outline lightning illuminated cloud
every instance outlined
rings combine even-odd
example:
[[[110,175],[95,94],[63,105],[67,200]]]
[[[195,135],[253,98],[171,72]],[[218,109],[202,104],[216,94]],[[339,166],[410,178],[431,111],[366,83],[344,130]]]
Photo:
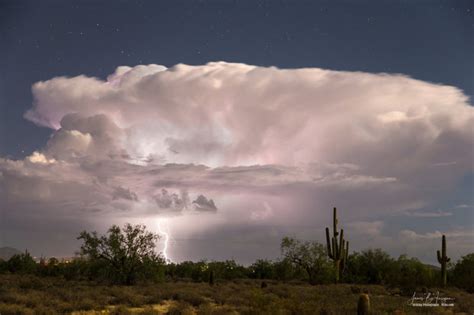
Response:
[[[457,189],[458,182],[473,171],[472,159],[474,112],[468,98],[458,88],[415,80],[404,75],[333,71],[315,68],[283,69],[222,62],[214,62],[199,66],[179,65],[169,68],[157,65],[120,67],[106,80],[84,76],[55,78],[33,84],[34,105],[24,116],[38,125],[51,128],[52,136],[44,147],[22,160],[0,159],[0,197],[4,204],[6,219],[24,224],[42,219],[76,223],[86,227],[107,225],[112,222],[164,218],[173,223],[173,236],[196,241],[173,245],[173,259],[212,258],[216,252],[228,258],[236,253],[245,257],[278,253],[278,239],[282,234],[303,233],[308,224],[308,237],[314,237],[335,202],[344,212],[344,219],[358,221],[352,225],[354,235],[365,237],[360,226],[372,226],[371,234],[387,232],[382,218],[414,211],[432,213],[441,200]],[[254,239],[249,244],[271,242],[271,246],[239,246],[243,234]],[[168,256],[168,233],[165,237],[164,255]],[[158,229],[165,233],[164,221],[158,220]]]

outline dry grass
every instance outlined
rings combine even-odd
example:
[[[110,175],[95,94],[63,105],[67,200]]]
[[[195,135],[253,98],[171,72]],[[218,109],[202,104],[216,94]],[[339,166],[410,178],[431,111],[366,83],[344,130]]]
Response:
[[[455,289],[444,290],[444,295],[456,298],[455,308],[414,308],[406,304],[409,297],[399,295],[397,290],[386,290],[383,286],[329,285],[311,286],[300,283],[286,283],[267,281],[268,287],[261,289],[259,281],[245,280],[229,282],[219,282],[212,287],[204,283],[179,282],[127,287],[99,285],[89,282],[79,282],[67,281],[57,278],[40,278],[32,276],[0,275],[0,315],[19,314],[171,314],[201,314],[206,315],[265,314],[355,314],[359,292],[369,291],[373,314],[394,314],[397,310],[407,314],[454,314],[462,311],[471,315],[474,311],[474,295]]]

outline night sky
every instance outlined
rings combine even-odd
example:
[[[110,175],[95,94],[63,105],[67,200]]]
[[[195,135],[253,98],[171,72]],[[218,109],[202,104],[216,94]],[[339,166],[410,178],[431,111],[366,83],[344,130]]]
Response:
[[[438,244],[439,233],[446,233],[453,242],[453,256],[458,257],[471,251],[474,242],[473,201],[473,109],[474,3],[470,1],[10,1],[0,0],[0,194],[1,223],[0,246],[27,247],[35,254],[72,255],[75,235],[83,228],[104,230],[106,223],[132,221],[149,223],[153,213],[136,205],[148,199],[161,210],[188,203],[198,214],[166,216],[174,239],[174,259],[232,258],[246,263],[262,255],[271,258],[277,257],[279,240],[284,235],[323,240],[323,228],[328,225],[331,206],[340,204],[348,213],[345,220],[353,237],[354,250],[384,246],[394,256],[405,252],[433,262],[431,252]],[[347,152],[317,153],[324,145],[304,152],[282,153],[288,147],[304,147],[315,139],[300,135],[311,129],[326,135],[321,123],[307,123],[305,131],[296,132],[278,147],[272,140],[277,131],[266,132],[259,151],[249,144],[237,144],[238,135],[248,136],[251,128],[235,126],[257,116],[264,125],[269,121],[293,133],[291,126],[300,124],[304,117],[290,114],[288,119],[251,111],[232,111],[232,123],[219,116],[226,146],[220,147],[213,142],[217,127],[208,133],[199,129],[166,142],[169,151],[182,153],[183,158],[156,160],[138,169],[114,158],[112,167],[94,168],[109,163],[111,154],[95,149],[73,159],[63,151],[70,139],[60,133],[68,128],[60,118],[49,126],[43,118],[55,120],[58,106],[71,106],[64,114],[79,112],[76,101],[90,102],[82,115],[104,114],[125,133],[151,137],[171,130],[147,128],[148,121],[140,115],[151,117],[155,113],[140,105],[119,117],[109,103],[112,96],[96,104],[92,92],[68,105],[76,90],[100,83],[71,81],[39,91],[35,101],[32,92],[33,84],[59,77],[85,76],[106,80],[118,67],[157,64],[170,68],[177,64],[201,66],[205,74],[206,64],[220,61],[263,67],[257,79],[251,76],[245,98],[234,95],[230,86],[226,95],[215,97],[225,103],[253,102],[258,107],[280,91],[285,90],[275,102],[286,102],[301,112],[308,98],[331,106],[321,112],[308,109],[308,114],[331,120],[330,110],[339,104],[330,95],[347,93],[357,110],[340,110],[336,116],[347,116],[346,126],[373,112],[373,107],[361,108],[379,96],[401,86],[411,85],[413,98],[403,96],[399,111],[395,105],[379,118],[385,123],[405,118],[415,111],[411,106],[426,107],[432,116],[441,136],[428,141],[424,124],[417,125],[406,138],[393,138],[393,129],[373,147],[358,138],[347,143],[335,137],[334,146],[348,146]],[[244,68],[222,65],[216,71],[206,75],[179,68],[175,69],[176,78],[159,77],[155,87],[157,104],[191,102],[211,116],[215,111],[206,95],[207,83],[199,91],[184,78],[218,76],[223,73],[246,73]],[[346,179],[404,183],[386,189],[387,195],[376,197],[368,184],[361,189],[305,185],[306,177],[284,167],[316,162],[321,163],[314,178]],[[345,83],[320,83],[326,88],[314,94],[306,85],[318,74],[273,73],[278,69],[316,68],[341,71]],[[113,102],[127,104],[132,97],[155,104],[144,81],[113,95]],[[78,170],[95,172],[102,195],[92,202],[87,180]],[[155,114],[168,124],[182,127],[184,109],[174,116],[168,111]],[[454,166],[452,170],[426,169],[405,157],[421,147],[425,148],[415,157],[439,168]],[[82,185],[68,187],[63,199],[55,197],[57,184],[70,182]],[[69,166],[41,171],[30,169],[35,162],[48,167],[66,160]],[[154,175],[149,185],[127,176],[141,172]],[[46,193],[31,197],[19,194],[52,184]],[[113,149],[116,155],[130,154],[141,143]],[[235,183],[242,181],[254,182],[259,192],[249,192]],[[167,169],[166,162],[187,165],[186,173]],[[105,209],[99,206],[107,200],[117,201],[122,198],[128,202]],[[202,230],[189,229],[187,217],[203,223]],[[276,173],[286,179],[277,187],[268,187]],[[180,180],[192,173],[203,180],[191,183]],[[106,138],[92,141],[107,143],[116,138],[108,128]],[[206,127],[208,121],[197,112],[188,112]],[[222,74],[223,91],[234,76]],[[25,119],[24,114],[39,103],[33,118]],[[84,137],[94,131],[84,131],[71,122],[71,132],[79,129]],[[250,223],[237,218],[248,210]],[[205,174],[189,165],[206,165]],[[264,89],[257,89],[259,79],[267,82]],[[286,194],[290,196],[282,203],[275,196]],[[194,144],[207,147],[206,153],[194,148]],[[388,80],[377,93],[379,80]],[[286,227],[282,223],[289,217],[295,218]],[[385,163],[363,164],[383,158]],[[372,125],[363,131],[378,133]],[[113,124],[97,119],[98,126]],[[277,207],[294,208],[289,214]],[[456,104],[446,112],[443,105]],[[265,169],[242,169],[254,165]],[[176,101],[175,95],[190,95]],[[300,81],[287,91],[284,87]],[[444,172],[453,176],[442,180]],[[249,211],[259,205],[261,211]],[[415,247],[422,240],[428,244]],[[424,100],[432,92],[432,100]]]

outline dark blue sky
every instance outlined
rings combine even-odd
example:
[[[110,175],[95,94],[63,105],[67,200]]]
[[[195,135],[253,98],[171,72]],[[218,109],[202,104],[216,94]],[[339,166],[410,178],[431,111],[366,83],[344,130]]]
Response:
[[[469,1],[47,1],[0,1],[0,156],[21,157],[44,145],[51,131],[44,128],[38,128],[21,116],[31,105],[32,99],[30,89],[34,82],[58,76],[86,75],[104,77],[114,71],[117,66],[155,63],[170,66],[178,63],[201,64],[219,60],[285,68],[312,67],[356,71],[402,73],[418,79],[457,86],[470,96],[474,94],[473,74],[474,38],[474,2]]]

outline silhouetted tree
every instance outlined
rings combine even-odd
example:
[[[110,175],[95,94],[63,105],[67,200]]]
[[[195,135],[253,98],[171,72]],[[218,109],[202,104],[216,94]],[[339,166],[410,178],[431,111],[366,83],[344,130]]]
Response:
[[[435,285],[434,274],[432,268],[422,263],[416,258],[410,258],[405,255],[401,255],[398,259],[392,263],[392,268],[386,271],[387,275],[385,277],[385,284],[387,284],[401,288],[403,292],[410,294],[418,287],[425,287]]]
[[[25,252],[21,254],[17,254],[13,256],[9,259],[7,263],[8,267],[8,270],[13,273],[17,273],[26,274],[33,273],[37,270],[37,265],[35,261],[29,253],[29,252],[25,250]]]
[[[310,242],[308,241],[304,242],[287,237],[284,237],[281,243],[281,249],[283,256],[295,265],[300,267],[306,271],[309,281],[312,285],[326,281],[331,271],[333,270],[327,256],[327,254],[323,245],[317,242]]]
[[[98,236],[96,232],[91,233],[83,231],[78,238],[83,241],[80,251],[81,256],[86,257],[90,263],[97,263],[103,267],[107,279],[120,283],[129,285],[133,284],[140,278],[148,278],[158,271],[159,267],[164,264],[164,259],[155,253],[155,242],[159,239],[159,235],[146,231],[145,225],[139,225],[133,226],[129,224],[125,224],[123,229],[115,225],[110,228],[106,235]]]
[[[274,275],[275,279],[285,281],[293,279],[298,278],[298,273],[301,269],[301,267],[295,268],[295,267],[292,262],[287,259],[288,258],[283,258],[283,259],[276,262],[275,262],[273,267],[274,269]],[[304,274],[307,271],[303,271]]]
[[[8,262],[0,258],[0,274],[4,273],[8,271]]]
[[[350,282],[374,284],[385,284],[389,279],[390,275],[394,274],[395,262],[388,254],[380,249],[371,249],[363,251],[362,253],[353,253],[348,258],[346,275],[345,276],[346,280]]]
[[[463,289],[471,293],[474,293],[474,253],[471,253],[465,256],[464,256],[456,263],[452,272],[453,283],[458,287]]]
[[[249,267],[250,271],[250,275],[252,278],[261,279],[272,279],[274,276],[274,265],[271,261],[263,259],[259,259]]]

